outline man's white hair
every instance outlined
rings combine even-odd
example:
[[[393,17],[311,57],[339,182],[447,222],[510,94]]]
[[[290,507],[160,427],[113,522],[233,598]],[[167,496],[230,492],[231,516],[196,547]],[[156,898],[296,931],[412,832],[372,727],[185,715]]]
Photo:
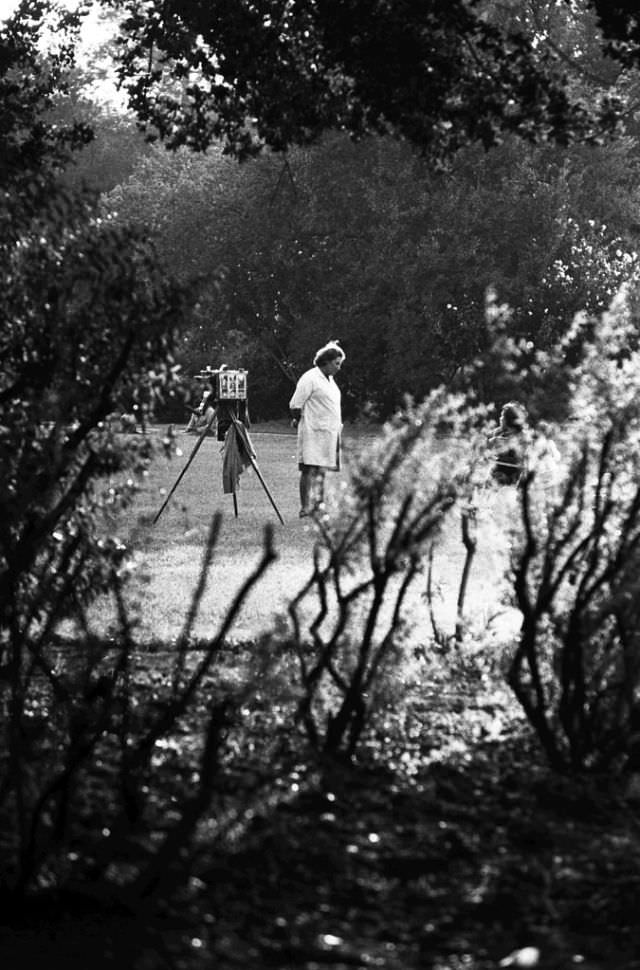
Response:
[[[337,358],[344,360],[346,355],[344,351],[340,346],[338,340],[331,340],[317,351],[312,362],[315,366]]]

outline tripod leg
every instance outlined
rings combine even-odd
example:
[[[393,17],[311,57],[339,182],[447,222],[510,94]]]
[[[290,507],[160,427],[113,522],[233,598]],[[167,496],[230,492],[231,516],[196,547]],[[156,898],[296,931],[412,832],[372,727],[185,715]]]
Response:
[[[285,524],[273,498],[263,478],[254,456],[249,446],[245,443],[245,439],[243,433],[244,429],[230,409],[229,416],[235,427],[241,440],[242,440],[250,462],[272,506],[276,513],[281,524]]]
[[[152,521],[154,526],[157,522],[161,515],[185,474],[193,460],[212,424],[215,417],[215,410],[214,413],[204,429],[195,445],[187,462],[174,484],[161,507]]]
[[[238,516],[238,506],[237,493],[234,491],[232,494],[233,496],[234,514],[237,519]]]
[[[273,498],[273,497],[262,475],[255,459],[250,454],[249,458],[252,466],[272,506],[276,513],[281,524],[285,524]]]

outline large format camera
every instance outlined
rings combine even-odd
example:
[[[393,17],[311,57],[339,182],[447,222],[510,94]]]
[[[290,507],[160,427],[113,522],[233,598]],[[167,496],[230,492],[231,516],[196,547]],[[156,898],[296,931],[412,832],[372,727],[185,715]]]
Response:
[[[243,466],[250,462],[280,521],[284,526],[284,521],[266,484],[257,465],[255,452],[247,431],[249,424],[247,393],[247,371],[243,369],[230,370],[224,364],[218,369],[206,367],[195,376],[210,386],[210,391],[206,392],[197,413],[205,416],[205,430],[201,433],[187,462],[153,520],[154,526],[168,503],[194,458],[214,420],[217,419],[217,439],[223,441],[230,427],[234,428],[235,434],[230,434],[224,449],[223,472],[223,487],[225,492],[233,492],[234,512],[238,516],[238,507],[236,494],[239,476]]]
[[[206,367],[195,376],[199,379],[209,383],[212,389],[215,401],[238,401],[247,400],[247,371],[243,369],[227,369],[223,367],[218,369]]]
[[[195,377],[209,384],[211,388],[211,394],[206,404],[215,407],[217,412],[217,440],[223,441],[227,431],[232,422],[229,414],[233,413],[234,417],[249,428],[247,372],[245,369],[228,369],[223,366],[218,369],[207,367],[200,371]]]

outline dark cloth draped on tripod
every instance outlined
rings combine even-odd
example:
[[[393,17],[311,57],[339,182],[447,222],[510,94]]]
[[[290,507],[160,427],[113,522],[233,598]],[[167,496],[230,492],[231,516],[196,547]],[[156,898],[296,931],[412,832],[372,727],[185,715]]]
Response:
[[[240,476],[246,467],[251,464],[251,459],[256,456],[248,433],[240,421],[230,424],[225,436],[223,451],[223,494],[235,493],[239,486]]]

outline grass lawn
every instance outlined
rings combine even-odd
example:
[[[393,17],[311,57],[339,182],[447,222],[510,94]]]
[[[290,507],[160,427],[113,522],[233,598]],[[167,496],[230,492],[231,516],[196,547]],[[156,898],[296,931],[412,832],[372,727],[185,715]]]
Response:
[[[234,516],[232,496],[223,494],[221,444],[211,437],[206,438],[156,525],[152,521],[184,466],[198,438],[185,434],[178,440],[182,454],[172,459],[157,457],[132,508],[113,526],[117,533],[132,544],[136,568],[132,602],[140,618],[140,639],[170,641],[180,633],[188,603],[199,573],[202,553],[213,513],[220,510],[224,515],[221,535],[194,632],[195,637],[210,637],[216,628],[232,596],[260,556],[266,524],[273,526],[278,559],[247,601],[233,633],[235,640],[248,640],[268,628],[309,574],[315,538],[314,523],[298,518],[298,474],[295,456],[295,435],[286,424],[253,427],[252,432],[258,467],[284,521],[282,525],[252,467],[243,472],[238,493],[239,516]],[[489,491],[480,508],[478,554],[472,570],[467,609],[482,624],[499,611],[506,557],[504,488],[500,497]],[[453,630],[456,592],[464,553],[456,520],[442,538],[435,562],[438,620],[449,633]],[[364,434],[346,433],[344,472],[328,475],[328,496],[348,483],[349,455],[365,441]],[[417,641],[428,639],[429,620],[420,588],[415,590],[410,609]],[[104,603],[96,613],[100,625],[107,626],[111,614],[109,605]],[[497,621],[496,636],[505,624]]]
[[[245,640],[262,630],[285,604],[287,593],[300,575],[306,574],[313,544],[313,526],[298,517],[297,476],[294,434],[253,431],[252,435],[259,469],[285,523],[281,524],[253,468],[244,471],[237,494],[239,515],[234,516],[232,495],[223,495],[221,442],[207,437],[156,525],[151,522],[183,468],[198,438],[184,434],[178,443],[183,454],[174,459],[157,458],[141,492],[119,527],[136,548],[137,577],[135,587],[139,602],[142,636],[170,640],[178,634],[200,570],[203,549],[214,512],[224,513],[221,533],[195,633],[199,638],[212,635],[231,598],[260,556],[267,524],[273,526],[279,558],[246,605],[233,635]]]

